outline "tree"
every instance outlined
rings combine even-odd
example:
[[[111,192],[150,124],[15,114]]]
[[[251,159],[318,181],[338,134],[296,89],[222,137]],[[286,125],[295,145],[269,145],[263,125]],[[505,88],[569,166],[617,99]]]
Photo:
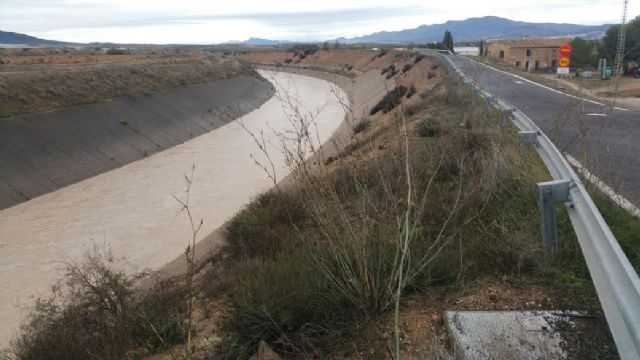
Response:
[[[453,38],[450,31],[446,30],[444,34],[443,43],[444,47],[453,53],[454,51],[454,45]]]
[[[573,40],[570,43],[573,49],[571,56],[571,61],[573,66],[581,68],[586,67],[598,67],[598,55],[596,51],[597,41],[588,41],[578,37]]]
[[[624,61],[640,61],[640,15],[632,20],[626,25],[625,52]],[[598,50],[601,57],[606,58],[610,64],[614,62],[616,52],[620,25],[612,25],[607,31]]]
[[[325,41],[322,46],[322,50],[324,51],[328,51],[330,50],[329,46],[329,42],[327,41]]]
[[[424,47],[429,48],[427,49],[444,50],[447,48],[440,42],[433,42],[431,43],[427,43]]]

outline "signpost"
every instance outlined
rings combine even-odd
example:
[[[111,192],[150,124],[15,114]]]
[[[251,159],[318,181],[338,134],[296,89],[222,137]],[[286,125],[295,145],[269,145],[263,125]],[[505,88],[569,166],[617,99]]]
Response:
[[[558,63],[557,74],[562,75],[568,75],[569,73],[570,60],[570,56],[572,52],[572,46],[568,44],[565,44],[560,47],[560,58],[558,59]]]

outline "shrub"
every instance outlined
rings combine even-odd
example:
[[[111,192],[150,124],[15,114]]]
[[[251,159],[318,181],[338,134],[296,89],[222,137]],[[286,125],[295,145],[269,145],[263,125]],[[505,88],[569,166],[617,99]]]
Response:
[[[395,65],[393,64],[392,64],[387,67],[383,68],[383,70],[381,70],[381,75],[384,75],[388,73],[395,73],[396,71]]]
[[[401,103],[402,97],[407,93],[408,89],[406,86],[399,85],[385,95],[370,111],[370,115],[373,115],[380,111],[383,111],[383,113],[387,113],[392,110]]]
[[[120,49],[112,48],[110,50],[109,48],[106,52],[107,55],[124,55],[128,53],[128,51],[124,49]]]
[[[290,47],[288,51],[294,53],[294,56],[298,56],[300,59],[304,59],[306,56],[311,55],[315,53],[319,50],[318,46],[314,44],[298,44],[291,47]]]
[[[409,88],[409,89],[406,95],[407,98],[411,98],[417,91],[416,86],[412,84]]]
[[[425,55],[417,55],[414,60],[414,64],[417,64],[418,63],[426,57]]]
[[[407,63],[403,66],[402,73],[406,73],[406,72],[410,71],[413,65],[409,63]]]
[[[288,192],[269,191],[260,195],[226,224],[227,253],[235,259],[248,258],[269,258],[296,242],[297,234],[291,229],[296,225],[301,225],[308,221],[308,214],[298,196]]]
[[[371,122],[367,119],[361,121],[357,124],[354,126],[353,131],[356,135],[357,134],[363,131],[369,127],[370,123]]]
[[[327,292],[328,283],[314,267],[312,262],[301,250],[285,255],[279,255],[272,259],[264,262],[247,262],[240,265],[237,278],[232,288],[230,299],[233,309],[231,316],[225,322],[225,328],[231,337],[232,351],[238,357],[251,357],[256,345],[262,340],[272,343],[284,334],[292,334],[302,330],[306,324],[319,324],[337,314],[333,302],[328,299]]]
[[[434,137],[440,135],[441,129],[440,124],[434,119],[429,118],[429,119],[422,120],[419,124],[418,128],[418,132],[420,136],[425,137]]]
[[[421,112],[426,108],[426,104],[423,103],[425,102],[417,102],[417,103],[407,106],[404,109],[404,113],[407,117],[411,117]]]
[[[133,290],[134,277],[126,274],[116,266],[111,255],[94,248],[93,253],[87,253],[85,262],[81,264],[68,264],[64,286],[48,299],[39,299],[17,338],[12,342],[10,352],[15,359],[85,359],[91,357],[106,359],[121,359],[132,350],[142,348],[150,352],[161,351],[178,342],[182,341],[184,337],[185,300],[183,288],[174,284],[163,284],[144,293],[135,294]]]

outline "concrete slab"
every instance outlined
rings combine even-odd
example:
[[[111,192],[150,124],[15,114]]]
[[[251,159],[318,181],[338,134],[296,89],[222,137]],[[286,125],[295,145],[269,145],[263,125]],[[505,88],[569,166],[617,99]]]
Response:
[[[530,311],[450,311],[445,313],[445,321],[452,343],[456,359],[472,360],[489,359],[564,359],[568,356],[563,348],[564,341],[560,330],[575,327],[571,316],[579,314],[574,312]]]

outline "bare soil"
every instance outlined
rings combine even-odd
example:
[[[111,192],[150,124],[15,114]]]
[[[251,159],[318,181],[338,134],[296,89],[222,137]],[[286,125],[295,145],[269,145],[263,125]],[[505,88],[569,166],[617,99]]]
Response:
[[[109,55],[99,50],[39,49],[2,49],[0,53],[0,101],[3,105],[0,109],[0,117],[14,116],[20,114],[49,111],[74,105],[96,102],[119,97],[146,94],[191,84],[204,83],[248,72],[236,61],[198,49],[177,49],[145,50],[119,55]]]

